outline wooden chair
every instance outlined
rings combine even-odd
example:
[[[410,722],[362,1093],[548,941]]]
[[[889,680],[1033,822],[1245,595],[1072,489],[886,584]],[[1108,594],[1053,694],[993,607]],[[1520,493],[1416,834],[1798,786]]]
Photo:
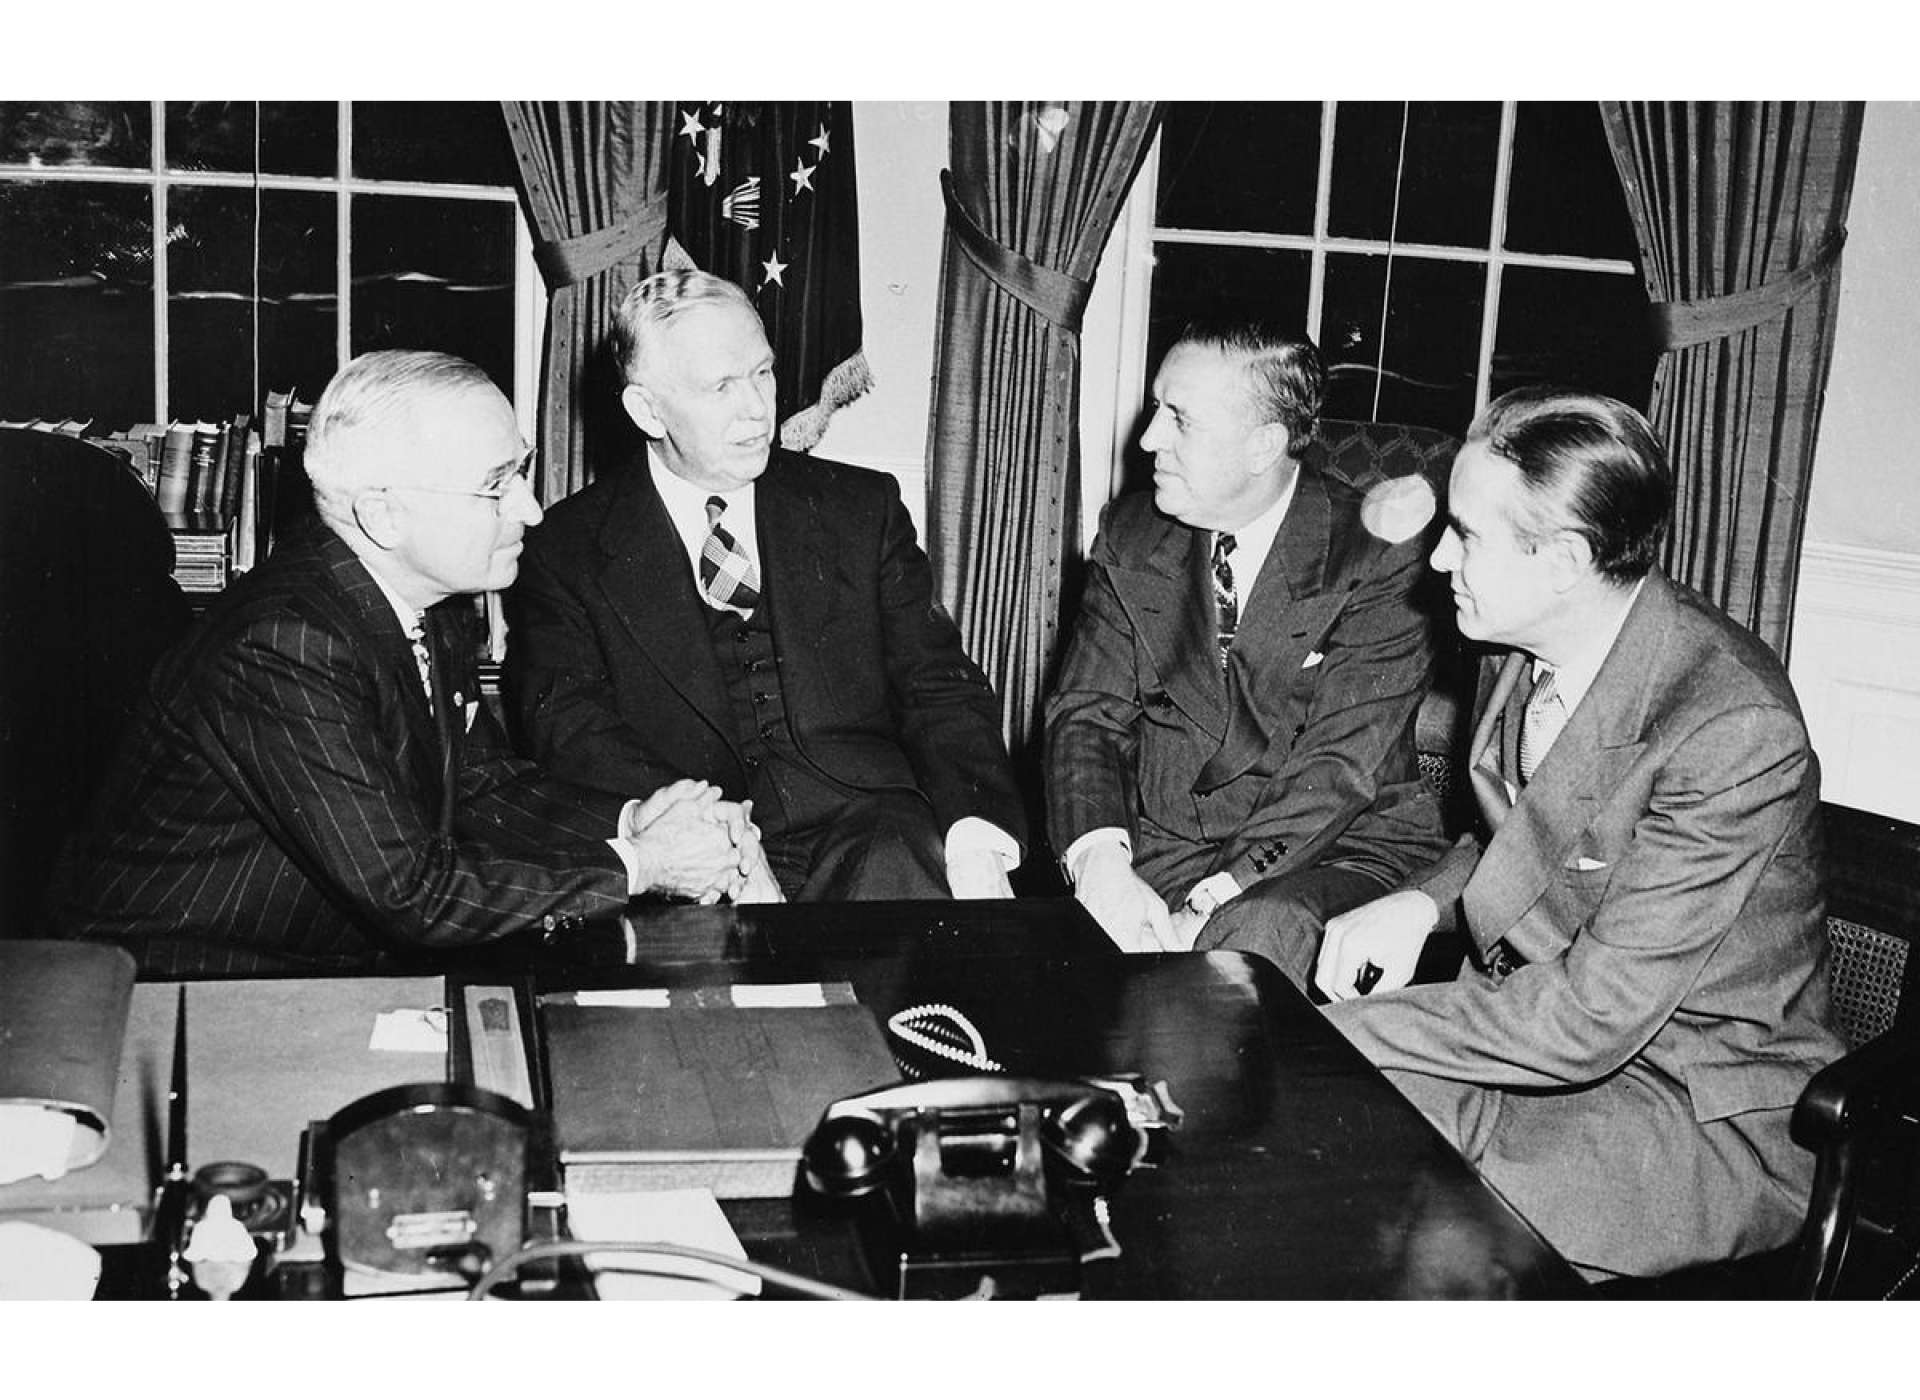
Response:
[[[1834,804],[1824,804],[1829,870],[1827,927],[1833,958],[1833,994],[1837,1027],[1851,1048],[1848,1054],[1816,1075],[1799,1098],[1791,1124],[1794,1140],[1816,1154],[1816,1177],[1792,1275],[1792,1296],[1821,1299],[1920,1296],[1920,960],[1912,950],[1920,925],[1920,826]]]
[[[39,431],[0,428],[0,681],[0,937],[28,937],[60,843],[81,815],[98,785],[155,660],[188,625],[190,611],[172,575],[173,538],[150,495],[124,462],[97,444]]]

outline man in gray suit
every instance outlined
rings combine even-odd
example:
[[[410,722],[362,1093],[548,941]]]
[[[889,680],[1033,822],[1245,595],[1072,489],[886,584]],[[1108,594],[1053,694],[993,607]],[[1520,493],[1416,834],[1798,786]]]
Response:
[[[1315,972],[1332,1020],[1555,1246],[1590,1277],[1651,1274],[1784,1244],[1803,1215],[1813,1162],[1789,1141],[1789,1112],[1809,1076],[1843,1049],[1831,1028],[1822,907],[1817,764],[1783,666],[1757,639],[1652,565],[1671,510],[1673,483],[1663,450],[1638,412],[1605,397],[1533,388],[1503,395],[1475,421],[1452,470],[1447,526],[1431,562],[1450,576],[1461,633],[1497,648],[1483,664],[1468,771],[1486,827],[1400,890],[1329,921]],[[1473,958],[1450,983],[1407,986],[1417,952],[1433,929],[1465,926]]]

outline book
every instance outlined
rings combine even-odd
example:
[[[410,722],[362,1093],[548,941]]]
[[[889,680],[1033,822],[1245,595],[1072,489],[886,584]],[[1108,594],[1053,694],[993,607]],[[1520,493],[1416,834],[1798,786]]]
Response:
[[[197,422],[192,428],[188,500],[189,508],[205,514],[215,510],[218,466],[219,429],[216,424]]]
[[[225,450],[218,510],[230,519],[238,513],[243,471],[251,419],[249,414],[242,413],[235,416],[226,427],[224,442]]]
[[[156,502],[163,513],[179,513],[189,509],[194,433],[193,425],[173,422],[165,431],[156,488]]]
[[[875,1018],[844,982],[807,989],[819,998],[815,1005],[754,1005],[769,989],[755,987],[686,989],[633,993],[556,993],[540,997],[537,1012],[547,1055],[555,1139],[567,1194],[705,1187],[722,1199],[790,1196],[804,1143],[827,1106],[838,1099],[898,1081],[898,1070]]]

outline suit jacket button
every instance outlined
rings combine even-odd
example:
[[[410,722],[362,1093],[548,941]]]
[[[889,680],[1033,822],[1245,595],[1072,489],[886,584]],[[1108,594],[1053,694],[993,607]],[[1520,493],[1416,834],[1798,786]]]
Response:
[[[1293,738],[1297,740],[1304,734],[1306,727],[1304,723],[1296,726],[1293,730]]]

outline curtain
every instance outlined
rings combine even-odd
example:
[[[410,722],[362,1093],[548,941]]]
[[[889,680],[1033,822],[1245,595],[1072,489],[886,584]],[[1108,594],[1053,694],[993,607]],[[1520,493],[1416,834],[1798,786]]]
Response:
[[[809,451],[823,435],[832,413],[872,387],[863,349],[853,123],[850,102],[683,102],[676,104],[669,181],[669,230],[666,266],[697,266],[746,288],[760,312],[776,359],[776,405],[782,447]]]
[[[1078,536],[1079,327],[1098,261],[1159,120],[1159,103],[957,102],[950,106],[950,170],[941,176],[947,209],[930,425],[928,533],[940,600],[955,617],[969,650],[1000,694],[1005,732],[1016,759],[1025,768],[1060,634],[1062,585]]]
[[[620,379],[604,347],[615,309],[635,284],[659,268],[666,235],[667,160],[672,104],[633,102],[501,102],[517,166],[521,198],[535,241],[535,258],[549,293],[539,404],[539,497],[549,505],[590,482],[597,462],[627,431],[619,402]]]
[[[1832,102],[1603,103],[1602,114],[1640,246],[1659,350],[1649,418],[1670,451],[1678,499],[1665,562],[1670,573],[1697,588],[1786,658],[1817,430],[1832,355],[1842,246],[1865,104]]]

